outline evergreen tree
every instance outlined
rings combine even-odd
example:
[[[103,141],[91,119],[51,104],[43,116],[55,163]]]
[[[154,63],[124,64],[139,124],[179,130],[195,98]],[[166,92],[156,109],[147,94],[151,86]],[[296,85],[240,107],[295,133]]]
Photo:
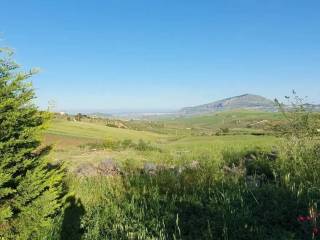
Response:
[[[41,133],[44,128],[49,116],[48,113],[39,111],[33,103],[35,96],[31,83],[28,79],[34,75],[35,71],[25,72],[21,72],[18,65],[12,61],[12,53],[6,49],[0,49],[0,239],[46,239],[45,235],[51,229],[53,222],[53,218],[61,207],[62,183],[63,171],[59,165],[53,165],[48,162],[46,156],[50,149],[49,147],[41,147]]]

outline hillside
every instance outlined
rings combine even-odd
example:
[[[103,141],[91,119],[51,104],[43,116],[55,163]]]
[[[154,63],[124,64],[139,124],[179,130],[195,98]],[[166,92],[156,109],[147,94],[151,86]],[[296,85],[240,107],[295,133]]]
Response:
[[[180,114],[197,114],[210,113],[214,112],[230,110],[239,109],[245,109],[265,111],[275,111],[276,109],[274,105],[274,102],[264,97],[256,95],[250,94],[246,94],[237,96],[224,99],[210,103],[191,107],[187,107],[180,110]]]
[[[146,131],[137,131],[129,129],[125,129],[114,127],[109,127],[99,122],[95,123],[83,122],[73,122],[60,119],[55,119],[52,123],[50,127],[46,132],[46,135],[54,136],[58,136],[62,139],[67,138],[72,138],[83,139],[84,141],[91,140],[95,141],[104,140],[108,138],[117,140],[130,139],[134,141],[141,139],[148,141],[154,141],[158,140],[159,141],[165,139],[166,136]]]

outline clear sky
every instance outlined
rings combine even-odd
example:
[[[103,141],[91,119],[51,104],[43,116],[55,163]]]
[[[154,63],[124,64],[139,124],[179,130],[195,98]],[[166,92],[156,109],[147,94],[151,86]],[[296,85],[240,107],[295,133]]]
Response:
[[[222,98],[247,93],[252,93],[271,98],[286,96],[294,89],[302,96],[308,96],[310,102],[320,103],[320,0],[314,0],[196,0],[34,0],[0,0],[0,46],[9,46],[15,49],[17,61],[26,68],[39,66],[43,71],[33,79],[38,97],[37,103],[42,107],[48,106],[48,101],[54,101],[57,108],[66,110],[77,109],[105,110],[112,109],[172,109],[205,103]]]

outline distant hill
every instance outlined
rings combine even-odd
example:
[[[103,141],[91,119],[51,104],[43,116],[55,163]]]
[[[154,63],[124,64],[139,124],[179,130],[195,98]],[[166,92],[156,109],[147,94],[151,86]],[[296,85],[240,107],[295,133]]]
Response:
[[[239,109],[259,110],[262,111],[276,111],[275,103],[271,100],[261,96],[250,94],[245,94],[243,95],[237,96],[224,99],[210,103],[191,107],[186,107],[180,110],[179,113],[182,114],[192,115],[199,114],[209,113],[223,111]]]

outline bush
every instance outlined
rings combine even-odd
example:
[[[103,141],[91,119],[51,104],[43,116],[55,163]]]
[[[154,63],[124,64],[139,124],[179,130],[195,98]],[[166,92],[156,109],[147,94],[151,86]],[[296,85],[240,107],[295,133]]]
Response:
[[[121,144],[122,148],[126,149],[132,147],[134,144],[131,139],[126,139],[122,141]]]
[[[113,150],[120,150],[118,149],[122,146],[121,145],[120,141],[110,139],[106,139],[103,144],[104,148],[110,149]]]

